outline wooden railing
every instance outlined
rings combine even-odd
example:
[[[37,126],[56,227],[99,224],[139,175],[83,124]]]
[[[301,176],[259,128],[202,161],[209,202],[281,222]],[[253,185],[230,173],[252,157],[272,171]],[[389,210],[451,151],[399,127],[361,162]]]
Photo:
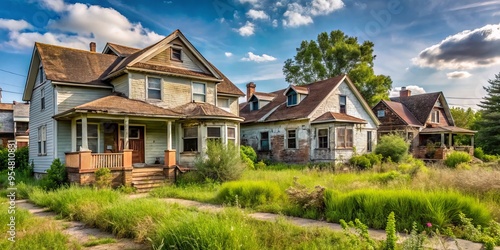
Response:
[[[68,152],[70,153],[66,153],[65,165],[69,167],[79,168],[80,166],[80,153],[78,152]]]
[[[92,153],[91,169],[92,168],[119,168],[123,167],[123,153]]]

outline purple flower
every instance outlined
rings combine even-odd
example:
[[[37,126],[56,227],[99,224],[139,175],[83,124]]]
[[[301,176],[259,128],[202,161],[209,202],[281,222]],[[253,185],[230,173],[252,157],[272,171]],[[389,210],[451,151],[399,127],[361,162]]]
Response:
[[[427,221],[426,225],[428,228],[432,227],[432,223],[428,222]]]

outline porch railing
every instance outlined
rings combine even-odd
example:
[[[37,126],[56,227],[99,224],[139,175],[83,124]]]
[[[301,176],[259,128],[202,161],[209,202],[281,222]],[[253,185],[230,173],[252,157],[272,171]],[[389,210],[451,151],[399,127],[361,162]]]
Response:
[[[91,169],[92,168],[114,168],[123,167],[123,153],[92,153]]]

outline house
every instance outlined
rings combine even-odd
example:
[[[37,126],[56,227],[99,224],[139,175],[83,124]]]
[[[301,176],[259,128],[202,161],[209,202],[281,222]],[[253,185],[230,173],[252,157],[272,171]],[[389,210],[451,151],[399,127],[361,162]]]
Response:
[[[8,144],[9,139],[10,140],[14,140],[15,137],[14,134],[13,109],[13,104],[11,103],[0,103],[0,132],[1,146],[5,148]]]
[[[379,122],[366,102],[346,74],[332,78],[301,86],[290,85],[289,87],[269,93],[256,92],[254,83],[247,84],[247,102],[240,105],[240,115],[245,118],[241,125],[241,143],[253,147],[258,154],[259,158],[294,163],[340,161],[348,160],[354,153],[364,153],[372,151],[376,142],[376,133]]]
[[[474,137],[475,131],[468,130],[463,128],[456,127],[449,107],[445,98],[442,92],[429,93],[416,95],[411,95],[411,90],[402,87],[399,97],[394,97],[389,100],[382,100],[373,107],[373,112],[376,113],[381,124],[378,130],[378,136],[390,133],[398,133],[405,137],[410,143],[410,150],[416,158],[425,158],[444,159],[448,153],[454,150],[466,151],[473,156]],[[455,145],[454,135],[466,135],[471,137],[471,146]]]
[[[7,147],[9,140],[14,141],[18,148],[28,146],[28,135],[29,131],[28,127],[29,115],[29,104],[20,102],[13,101],[13,103],[1,103],[1,93],[2,89],[0,87],[0,135],[1,143],[2,147]]]
[[[173,166],[191,167],[195,158],[206,149],[206,139],[218,139],[224,143],[232,142],[239,145],[239,123],[244,120],[239,116],[238,98],[245,95],[196,49],[180,31],[176,30],[158,42],[143,49],[138,49],[112,43],[107,43],[102,53],[96,52],[96,43],[90,43],[90,50],[81,50],[39,43],[35,43],[23,97],[24,101],[30,101],[30,156],[35,166],[34,173],[45,173],[54,159],[59,158],[67,166],[71,181],[89,183],[94,171],[99,168],[111,168],[116,181],[122,177],[122,183],[129,184],[131,171],[137,168],[151,166],[164,167],[166,175]]]

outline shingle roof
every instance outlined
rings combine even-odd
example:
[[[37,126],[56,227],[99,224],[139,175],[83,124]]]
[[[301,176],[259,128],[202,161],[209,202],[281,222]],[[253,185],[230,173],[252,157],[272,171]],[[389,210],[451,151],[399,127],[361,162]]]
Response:
[[[334,122],[340,122],[355,123],[359,123],[359,124],[363,123],[367,123],[366,120],[362,119],[352,116],[342,113],[328,112],[327,112],[315,119],[312,123]]]
[[[88,51],[58,46],[39,43],[34,43],[40,56],[47,79],[55,81],[84,84],[111,86],[101,79],[108,74],[111,67],[121,60],[119,57],[113,55],[97,53]]]
[[[308,87],[304,86],[291,86],[291,88],[295,90],[297,93],[302,94],[308,94],[309,92],[309,91]]]
[[[253,96],[254,96],[260,100],[271,101],[276,97],[276,94],[272,93],[255,92],[254,91]]]
[[[231,113],[221,109],[213,105],[208,103],[198,102],[191,102],[174,108],[173,111],[182,114],[187,118],[193,118],[214,117],[225,117],[241,119],[241,118]]]
[[[202,72],[198,72],[180,68],[167,66],[168,65],[160,65],[145,63],[139,62],[132,65],[131,68],[135,68],[142,69],[159,71],[167,73],[175,74],[180,75],[187,75],[196,77],[209,78],[213,78],[214,81],[218,81],[217,77],[216,79],[212,74],[207,74]]]
[[[118,56],[128,56],[140,50],[140,49],[130,47],[113,43],[108,42],[107,45],[121,55]]]
[[[30,104],[28,103],[18,102],[14,105],[14,109],[13,113],[15,118],[21,118],[21,117],[25,118],[29,117],[29,110]]]
[[[276,96],[270,103],[258,110],[252,111],[248,108],[248,105],[244,105],[240,110],[240,115],[244,117],[245,119],[244,123],[248,123],[260,121],[264,121],[267,122],[300,119],[307,118],[314,110],[335,87],[340,84],[345,77],[345,75],[341,75],[329,79],[305,85],[309,90],[309,94],[298,105],[287,107],[286,102],[286,97],[284,93],[287,89],[283,89],[270,93]]]
[[[13,110],[13,104],[9,103],[0,103],[0,110]]]
[[[425,124],[435,104],[438,99],[442,94],[442,92],[437,92],[435,93],[429,93],[416,95],[405,97],[395,97],[391,98],[390,97],[391,101],[402,103],[415,117],[421,124]]]
[[[433,127],[425,128],[419,133],[429,134],[442,133],[446,133],[465,134],[474,134],[478,132],[458,127],[452,126],[444,126],[442,127]]]
[[[209,63],[213,68],[223,79],[221,83],[217,85],[217,91],[218,93],[234,95],[242,96],[246,95],[237,87],[216,67],[211,63],[209,61]]]
[[[421,124],[409,109],[404,105],[402,103],[390,101],[382,100],[382,102],[401,118],[401,119],[409,125],[418,126],[422,126],[422,122]]]

